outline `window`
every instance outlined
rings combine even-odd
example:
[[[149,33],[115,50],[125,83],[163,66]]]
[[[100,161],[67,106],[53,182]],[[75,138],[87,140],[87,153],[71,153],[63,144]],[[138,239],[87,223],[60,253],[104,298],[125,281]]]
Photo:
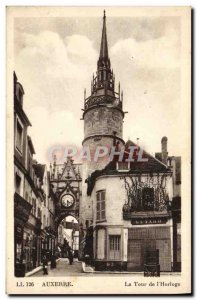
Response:
[[[21,152],[22,152],[23,140],[23,130],[22,126],[19,122],[19,120],[17,120],[16,129],[16,148]]]
[[[43,227],[45,230],[46,224],[46,216],[44,214],[43,219]]]
[[[32,166],[32,156],[29,150],[27,153],[27,169],[29,172],[31,176]]]
[[[21,258],[22,251],[22,247],[21,243],[19,244],[18,242],[16,245],[16,261],[19,262],[20,262]]]
[[[120,259],[120,235],[110,235],[109,238],[109,258],[112,259],[116,259],[116,260]]]
[[[119,172],[123,172],[131,170],[130,169],[130,162],[117,162],[116,167]]]
[[[36,199],[32,199],[32,214],[36,216]]]
[[[28,202],[28,194],[26,190],[25,194],[25,198]]]
[[[181,262],[181,223],[177,223],[177,262]]]
[[[41,218],[41,211],[39,207],[38,208],[37,216],[40,220]]]
[[[15,183],[16,193],[20,194],[21,181],[21,177],[16,173],[15,179]]]
[[[98,191],[96,195],[96,220],[99,221],[104,221],[106,217],[105,214],[105,191]]]
[[[142,207],[143,205],[142,209],[145,211],[153,211],[154,209],[154,188],[144,188],[142,191]]]

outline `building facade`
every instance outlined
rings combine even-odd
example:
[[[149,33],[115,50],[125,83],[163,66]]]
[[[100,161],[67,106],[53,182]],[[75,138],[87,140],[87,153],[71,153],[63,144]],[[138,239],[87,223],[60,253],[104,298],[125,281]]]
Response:
[[[120,162],[114,161],[96,175],[93,173],[90,183],[90,192],[94,210],[93,222],[94,234],[94,264],[97,269],[111,269],[133,271],[143,271],[145,262],[144,260],[147,251],[159,250],[159,262],[161,271],[172,271],[173,257],[172,238],[173,232],[172,227],[173,223],[171,210],[171,206],[173,194],[172,173],[168,167],[153,158],[146,153],[144,156],[149,160],[145,163],[139,162]]]
[[[35,152],[32,140],[28,133],[28,128],[31,124],[23,109],[23,102],[24,90],[22,86],[18,81],[15,72],[14,74],[14,180],[15,184],[14,203],[14,239],[15,275],[18,276],[23,276],[27,273],[41,264],[43,252],[47,252],[49,257],[55,246],[54,223],[54,208],[53,199],[49,192],[49,179],[46,167],[46,165],[38,164],[33,158]]]
[[[55,155],[53,162],[50,166],[48,172],[46,165],[38,163],[34,159],[35,150],[31,138],[28,134],[28,128],[31,124],[23,109],[23,102],[24,90],[14,73],[14,171],[15,184],[14,203],[15,239],[15,276],[20,276],[40,265],[44,254],[49,257],[60,249],[63,257],[70,247],[81,260],[88,256],[96,270],[112,270],[143,271],[147,254],[150,250],[158,254],[158,263],[162,272],[181,271],[181,157],[168,156],[167,145],[167,137],[163,137],[161,141],[161,151],[152,156],[130,140],[126,142],[123,139],[123,122],[125,114],[123,107],[123,93],[120,89],[119,83],[117,93],[115,87],[115,78],[108,53],[106,17],[104,12],[100,51],[96,74],[92,77],[90,97],[86,97],[85,92],[83,114],[84,128],[83,151],[89,150],[91,157],[80,164],[74,163],[71,156],[62,164],[57,163]],[[114,154],[112,159],[107,155],[94,159],[99,152],[105,151],[104,147],[108,149],[110,154]],[[128,155],[130,147],[134,147],[134,159],[128,162]],[[65,219],[70,216],[78,221],[74,225]],[[124,153],[121,161],[119,160],[120,150],[124,145]],[[141,154],[142,161],[138,159]]]

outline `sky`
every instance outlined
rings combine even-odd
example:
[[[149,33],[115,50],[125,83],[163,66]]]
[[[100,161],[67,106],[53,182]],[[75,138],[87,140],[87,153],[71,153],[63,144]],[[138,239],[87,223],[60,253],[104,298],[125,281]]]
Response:
[[[88,89],[86,96],[89,96],[91,80],[98,60],[102,28],[102,9],[100,17],[89,17],[87,12],[87,17],[21,17],[15,18],[14,27],[14,58],[15,70],[19,81],[23,86],[25,91],[24,100],[24,109],[32,124],[29,133],[32,138],[36,153],[35,158],[39,163],[49,163],[51,150],[56,145],[75,145],[80,147],[83,139],[83,130],[82,111],[84,100],[84,88]],[[123,109],[129,113],[125,115],[123,127],[123,137],[125,141],[129,138],[134,142],[139,138],[139,145],[153,155],[161,150],[161,137],[168,136],[168,149],[169,155],[181,155],[180,141],[181,137],[181,107],[180,102],[181,80],[181,26],[179,17],[158,17],[154,16],[122,17],[108,17],[106,10],[107,20],[107,31],[109,54],[116,81],[116,90],[119,81],[124,94]]]

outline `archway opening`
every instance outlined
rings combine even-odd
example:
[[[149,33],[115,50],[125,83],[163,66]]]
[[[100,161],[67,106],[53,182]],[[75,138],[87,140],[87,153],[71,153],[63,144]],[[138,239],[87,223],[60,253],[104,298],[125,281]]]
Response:
[[[64,258],[68,258],[70,254],[71,252],[73,257],[73,258],[78,259],[79,251],[79,225],[78,220],[74,217],[70,215],[68,215],[59,223],[58,230],[58,248],[60,255],[60,257]]]

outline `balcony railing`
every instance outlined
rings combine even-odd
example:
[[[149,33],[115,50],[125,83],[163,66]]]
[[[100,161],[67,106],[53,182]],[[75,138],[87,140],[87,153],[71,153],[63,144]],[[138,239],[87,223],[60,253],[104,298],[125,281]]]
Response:
[[[145,223],[155,223],[153,222],[148,222],[151,221],[151,218],[158,219],[167,218],[171,216],[171,202],[169,201],[164,202],[166,203],[156,203],[156,201],[154,201],[153,204],[153,206],[148,208],[143,206],[132,206],[128,204],[124,204],[123,207],[123,219],[126,220],[130,220],[134,219],[139,221],[140,219],[144,219]],[[142,222],[139,222],[139,224],[141,223],[142,225]]]
[[[100,96],[91,96],[86,99],[85,100],[85,106],[84,108],[85,110],[92,106],[100,104],[108,104],[115,105],[115,103],[117,103],[116,106],[121,109],[122,107],[122,103],[118,97],[112,97],[108,95],[109,96],[102,95]]]

